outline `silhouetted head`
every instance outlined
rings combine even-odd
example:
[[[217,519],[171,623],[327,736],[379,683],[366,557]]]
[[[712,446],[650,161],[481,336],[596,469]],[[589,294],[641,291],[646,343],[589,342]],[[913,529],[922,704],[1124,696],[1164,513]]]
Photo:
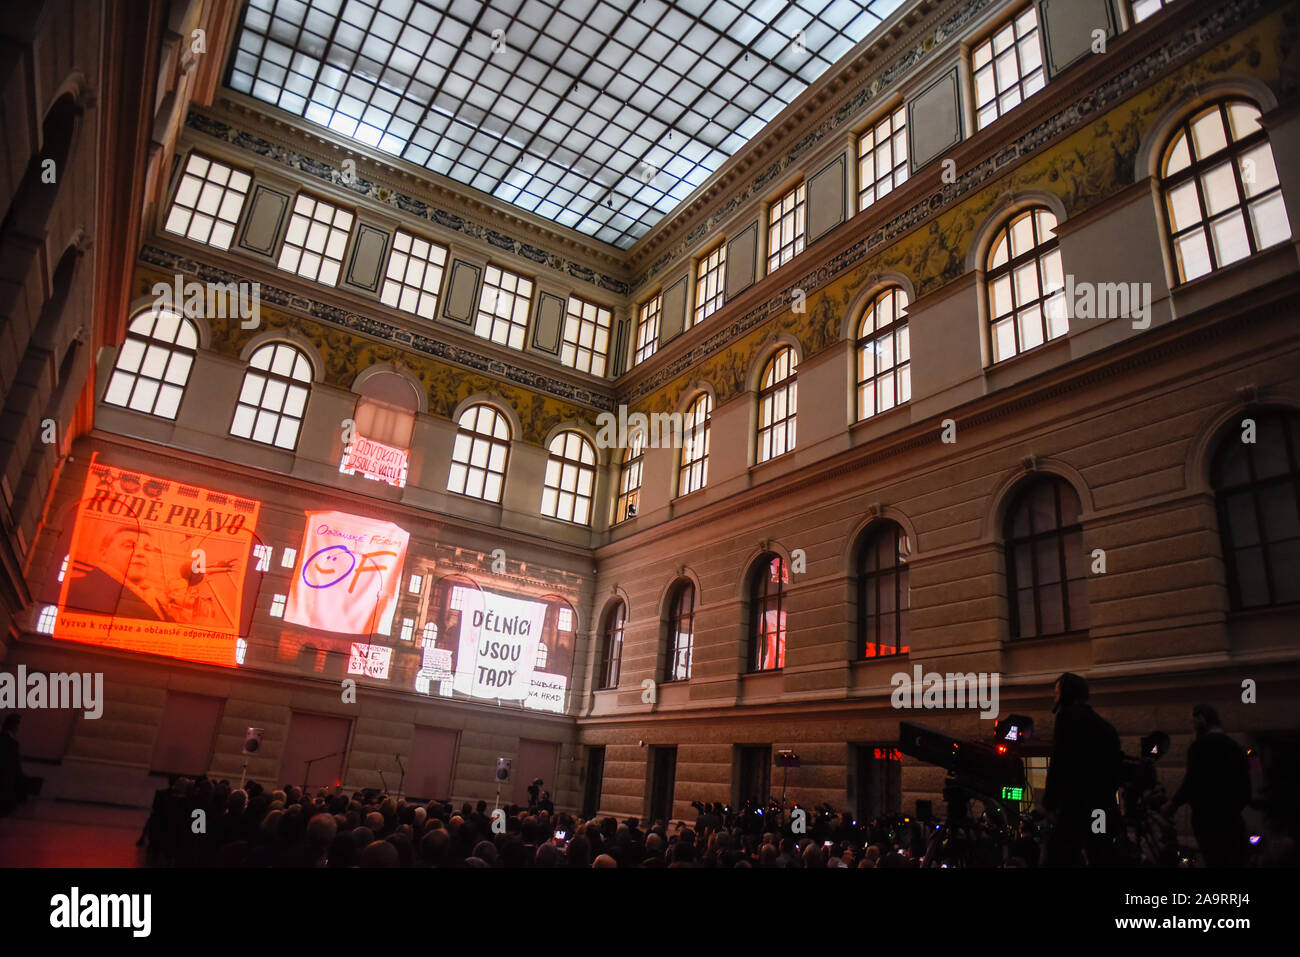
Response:
[[[1055,715],[1063,707],[1079,702],[1089,700],[1089,689],[1086,680],[1077,674],[1067,672],[1062,674],[1054,684],[1054,705],[1052,711]]]

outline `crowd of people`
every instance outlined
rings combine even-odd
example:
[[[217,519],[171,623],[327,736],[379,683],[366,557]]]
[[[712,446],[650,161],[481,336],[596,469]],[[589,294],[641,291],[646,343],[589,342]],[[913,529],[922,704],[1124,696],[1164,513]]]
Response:
[[[347,795],[336,789],[306,793],[295,785],[268,792],[254,781],[235,789],[228,782],[180,777],[157,794],[140,840],[153,866],[270,867],[502,867],[650,868],[665,867],[746,868],[919,867],[925,847],[923,826],[917,821],[903,829],[883,820],[860,828],[845,815],[813,812],[804,835],[762,828],[762,815],[749,805],[734,814],[720,805],[698,805],[697,823],[655,821],[645,828],[636,817],[585,819],[547,809],[545,799],[493,813],[485,801],[455,807],[447,802],[412,803],[370,790]]]

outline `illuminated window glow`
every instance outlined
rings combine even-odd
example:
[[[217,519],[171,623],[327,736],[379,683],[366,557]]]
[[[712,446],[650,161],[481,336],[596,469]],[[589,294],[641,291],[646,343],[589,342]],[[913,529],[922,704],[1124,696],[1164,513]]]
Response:
[[[105,403],[169,419],[175,419],[196,357],[199,340],[197,326],[189,319],[170,311],[150,309],[131,319],[104,396]]]
[[[493,265],[487,265],[485,272],[474,328],[475,334],[496,343],[520,350],[524,348],[533,281]]]
[[[224,250],[230,247],[251,180],[248,173],[193,152],[188,159],[176,190],[164,227],[165,231]]]
[[[297,198],[278,262],[279,268],[328,286],[336,285],[354,218],[352,213],[329,203],[301,193]]]
[[[433,321],[437,314],[438,300],[447,254],[447,248],[398,229],[395,234],[380,298],[385,304]]]

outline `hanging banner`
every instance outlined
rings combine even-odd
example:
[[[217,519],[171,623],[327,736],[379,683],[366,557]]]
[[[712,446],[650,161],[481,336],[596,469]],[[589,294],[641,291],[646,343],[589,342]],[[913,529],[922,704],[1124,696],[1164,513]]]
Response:
[[[345,447],[339,471],[344,474],[360,474],[366,478],[387,483],[400,488],[406,485],[409,453],[408,449],[391,446],[358,435]]]
[[[361,675],[372,678],[381,679],[388,679],[392,651],[392,647],[353,642],[350,646],[347,673],[351,675]]]
[[[398,589],[410,534],[396,524],[336,511],[307,511],[304,535],[284,615],[285,622],[342,634],[363,635],[389,632],[396,606]]]
[[[91,466],[77,512],[53,635],[59,638],[235,668],[236,644],[243,608],[245,580],[261,502],[97,463]]]
[[[478,698],[524,700],[530,692],[547,605],[543,602],[516,599],[470,587],[457,588],[456,596],[462,615],[455,675],[453,685],[456,691]]]

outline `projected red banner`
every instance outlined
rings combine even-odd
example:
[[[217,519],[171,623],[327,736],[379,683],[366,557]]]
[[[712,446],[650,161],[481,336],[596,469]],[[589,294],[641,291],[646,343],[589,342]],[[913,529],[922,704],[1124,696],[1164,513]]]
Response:
[[[95,463],[90,470],[77,514],[54,632],[57,638],[231,667],[236,666],[235,643],[242,617],[244,584],[261,502]]]

